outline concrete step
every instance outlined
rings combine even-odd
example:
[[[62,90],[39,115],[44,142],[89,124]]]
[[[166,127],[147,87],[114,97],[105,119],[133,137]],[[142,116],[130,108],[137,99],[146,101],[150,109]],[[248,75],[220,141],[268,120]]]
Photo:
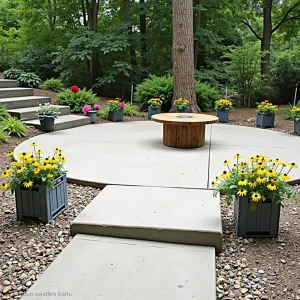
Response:
[[[106,186],[102,192],[76,217],[71,224],[71,234],[87,234],[125,238],[131,238],[139,240],[148,240],[184,244],[189,244],[214,247],[217,253],[222,252],[222,231],[220,201],[218,197],[214,199],[212,190],[202,190],[154,187],[118,186]]]
[[[9,98],[18,97],[33,96],[34,92],[32,88],[31,88],[13,87],[11,88],[0,88],[0,98]]]
[[[50,98],[49,97],[35,96],[28,96],[24,97],[20,97],[4,98],[0,99],[0,103],[6,105],[7,109],[16,109],[21,108],[34,107],[40,104],[44,104],[50,102]]]
[[[85,235],[77,235],[26,293],[21,299],[26,300],[70,299],[79,300],[189,300],[211,300],[216,299],[215,254],[214,248],[210,247],[183,245],[177,245],[165,243],[142,241]]]
[[[5,79],[0,79],[0,88],[7,88],[18,87],[18,82],[17,80]]]
[[[62,115],[64,116],[59,116],[55,121],[54,130],[57,131],[80,126],[87,125],[91,123],[91,121],[90,117],[75,115]],[[40,121],[38,120],[28,120],[23,122],[28,125],[33,126],[39,129],[41,128]]]
[[[35,107],[29,107],[13,109],[8,110],[11,116],[15,117],[19,119],[26,120],[30,120],[37,119],[37,118],[36,114],[39,107],[37,106]],[[65,115],[67,115],[71,113],[70,111],[70,107],[68,106],[61,106],[57,105],[58,108],[60,113],[60,116]]]

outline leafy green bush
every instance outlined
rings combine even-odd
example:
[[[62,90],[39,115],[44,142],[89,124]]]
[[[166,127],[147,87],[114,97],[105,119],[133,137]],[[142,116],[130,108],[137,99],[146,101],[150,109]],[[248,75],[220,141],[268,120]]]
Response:
[[[10,117],[8,118],[3,120],[0,124],[0,131],[4,132],[5,133],[9,136],[19,136],[19,137],[28,135],[27,134],[27,129],[31,127],[29,127],[22,123],[22,121],[14,117]]]
[[[7,142],[8,136],[6,133],[0,130],[0,142],[1,144],[5,142]]]
[[[293,116],[292,111],[293,107],[290,103],[289,107],[283,107],[279,108],[279,112],[283,115],[285,119],[290,120],[294,119],[293,118]],[[296,103],[296,107],[300,107],[300,103],[299,101],[297,105]]]
[[[42,80],[35,74],[33,73],[23,73],[19,76],[18,80],[19,86],[23,87],[38,88]]]
[[[56,79],[52,78],[47,80],[43,83],[43,87],[47,90],[50,90],[55,92],[59,92],[63,91],[64,87],[64,86],[63,82],[59,79]]]
[[[108,119],[109,110],[108,106],[104,105],[103,104],[102,108],[103,109],[98,111],[98,115],[103,119]]]
[[[81,112],[81,110],[84,105],[88,105],[92,106],[97,103],[97,98],[95,94],[93,94],[91,90],[87,90],[84,88],[75,93],[68,89],[58,94],[56,98],[56,104],[70,106],[72,112]]]
[[[152,98],[159,98],[163,100],[162,109],[164,111],[170,110],[173,96],[173,76],[165,76],[159,77],[155,76],[151,76],[136,87],[135,99],[141,103],[141,109],[146,110],[148,106],[148,101]],[[219,99],[219,95],[218,91],[207,84],[196,81],[195,88],[196,95],[198,104],[203,112],[208,111],[213,107],[215,100]]]
[[[2,120],[10,117],[9,112],[8,114],[7,109],[5,105],[0,104],[0,123],[1,121]]]
[[[124,108],[124,115],[127,116],[138,116],[139,114],[139,107],[135,105],[130,106],[130,105],[128,102]]]
[[[11,68],[3,72],[3,78],[8,79],[17,79],[25,72],[21,69],[15,68]]]

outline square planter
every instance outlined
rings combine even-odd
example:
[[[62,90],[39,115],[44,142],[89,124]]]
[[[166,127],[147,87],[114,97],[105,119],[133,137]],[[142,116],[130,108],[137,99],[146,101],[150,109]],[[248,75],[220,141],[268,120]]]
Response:
[[[275,119],[275,115],[268,114],[264,114],[256,112],[256,126],[262,128],[274,128]]]
[[[152,115],[158,114],[161,113],[161,109],[160,105],[159,107],[153,107],[149,106],[148,109],[148,119],[151,120]]]
[[[295,119],[294,122],[294,132],[298,135],[300,135],[300,120],[296,121]]]
[[[240,197],[236,196],[234,200],[234,213],[235,229],[237,236],[242,237],[268,237],[273,238],[278,237],[279,228],[279,224],[281,204],[272,202],[271,200],[263,203],[257,203],[256,207],[251,207],[251,197]]]
[[[217,109],[217,117],[219,118],[219,122],[224,123],[229,123],[229,110],[221,110]]]
[[[67,182],[66,175],[62,175],[54,181],[54,188],[52,189],[48,186],[39,185],[35,185],[30,189],[26,189],[21,186],[18,186],[15,191],[15,199],[16,203],[17,219],[21,221],[39,221],[46,224],[51,221],[64,210],[68,207],[67,194]]]
[[[178,113],[188,113],[189,109],[188,107],[185,108],[181,110],[177,109],[176,109]]]
[[[115,122],[124,121],[124,109],[121,109],[117,112],[115,112],[109,111],[109,113],[108,117],[110,121]]]

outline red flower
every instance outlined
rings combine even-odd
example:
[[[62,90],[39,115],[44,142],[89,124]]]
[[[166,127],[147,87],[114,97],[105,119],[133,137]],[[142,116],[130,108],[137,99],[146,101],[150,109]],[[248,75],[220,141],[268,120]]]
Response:
[[[73,93],[77,93],[79,90],[78,86],[74,85],[75,86],[71,86],[70,89]]]

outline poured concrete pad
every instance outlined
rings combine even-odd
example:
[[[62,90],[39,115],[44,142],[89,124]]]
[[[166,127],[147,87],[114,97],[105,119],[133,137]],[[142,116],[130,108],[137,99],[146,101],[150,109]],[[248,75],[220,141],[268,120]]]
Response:
[[[77,235],[42,275],[22,299],[27,300],[94,300],[98,299],[107,300],[209,300],[215,299],[215,257],[214,248],[208,247],[170,244],[154,242],[120,239],[82,235]]]
[[[74,235],[79,233],[137,239],[187,244],[192,244],[215,247],[218,253],[222,251],[222,232],[221,215],[219,197],[213,198],[213,190],[201,190],[147,187],[111,186],[107,186],[75,219],[71,225],[71,234]]]

